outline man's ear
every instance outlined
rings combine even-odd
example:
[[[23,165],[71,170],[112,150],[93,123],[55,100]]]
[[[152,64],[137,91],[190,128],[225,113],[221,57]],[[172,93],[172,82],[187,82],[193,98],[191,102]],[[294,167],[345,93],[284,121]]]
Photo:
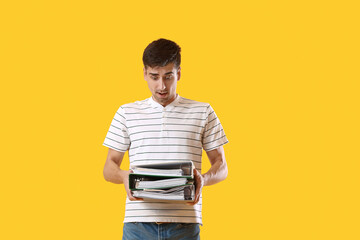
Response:
[[[179,81],[181,76],[181,68],[180,65],[177,71],[177,78],[178,76],[177,80]]]
[[[145,65],[143,69],[144,79],[146,79],[146,77],[147,71]]]

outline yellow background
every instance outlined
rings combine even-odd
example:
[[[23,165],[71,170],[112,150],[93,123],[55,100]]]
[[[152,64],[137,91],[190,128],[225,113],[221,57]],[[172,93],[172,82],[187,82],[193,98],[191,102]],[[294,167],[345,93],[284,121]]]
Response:
[[[360,239],[359,178],[359,41],[359,6],[354,1],[112,1],[1,1],[0,5],[1,151],[1,210],[0,239],[121,239],[125,194],[123,186],[109,183],[103,179],[102,172],[108,148],[101,146],[114,114],[121,104],[144,99],[150,96],[142,74],[142,52],[149,42],[162,37],[172,39],[182,47],[182,77],[178,86],[178,93],[184,97],[211,103],[222,123],[230,143],[225,146],[229,175],[225,182],[204,189],[202,239],[272,239],[276,240],[303,239]],[[209,165],[205,157],[203,169],[208,169]]]

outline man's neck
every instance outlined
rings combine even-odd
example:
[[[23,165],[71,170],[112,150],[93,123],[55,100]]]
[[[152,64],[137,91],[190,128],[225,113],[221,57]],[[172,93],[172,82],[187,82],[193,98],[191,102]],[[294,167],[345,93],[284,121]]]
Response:
[[[170,104],[174,101],[175,101],[176,97],[177,99],[178,94],[176,94],[173,98],[165,103],[163,103],[156,101],[156,99],[152,96],[153,101],[157,102],[158,103],[164,107],[165,107]]]

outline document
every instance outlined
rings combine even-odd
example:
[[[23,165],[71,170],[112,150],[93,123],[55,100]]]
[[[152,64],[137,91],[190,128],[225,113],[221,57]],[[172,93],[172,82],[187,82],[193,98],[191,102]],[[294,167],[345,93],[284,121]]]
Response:
[[[187,185],[189,186],[184,186],[172,188],[165,190],[150,190],[134,191],[133,194],[134,197],[142,198],[166,200],[181,200],[179,201],[188,200],[194,200],[194,196],[195,192],[194,189],[194,185]]]
[[[140,167],[138,167],[133,169],[133,173],[137,174],[150,175],[150,174],[153,175],[172,176],[183,176],[183,170],[181,169],[156,169]]]
[[[169,179],[153,180],[147,181],[143,181],[140,179],[137,180],[135,186],[135,188],[139,189],[158,188],[169,188],[178,186],[186,184],[188,180],[185,178],[171,178]]]
[[[157,163],[158,164],[147,164],[131,166],[130,168],[133,172],[134,174],[151,175],[170,176],[174,176],[193,177],[193,172],[194,166],[192,162],[190,161],[176,161],[172,162],[169,162],[161,164]]]

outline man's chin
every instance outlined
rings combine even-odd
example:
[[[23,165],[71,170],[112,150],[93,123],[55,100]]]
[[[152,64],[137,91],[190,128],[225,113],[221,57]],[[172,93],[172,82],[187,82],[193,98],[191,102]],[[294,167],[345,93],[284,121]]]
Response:
[[[154,97],[157,102],[160,103],[166,103],[168,100],[168,98],[160,98],[156,96]]]

